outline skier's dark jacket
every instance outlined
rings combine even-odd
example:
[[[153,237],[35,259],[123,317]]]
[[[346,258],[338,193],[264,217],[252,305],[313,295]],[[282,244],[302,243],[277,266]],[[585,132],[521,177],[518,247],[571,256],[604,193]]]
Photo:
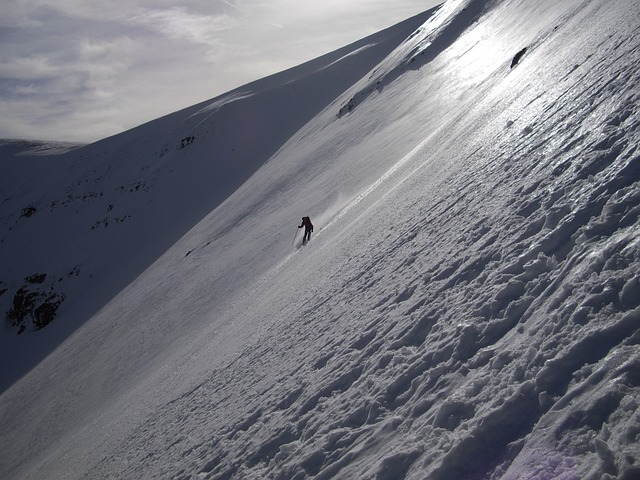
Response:
[[[307,230],[313,232],[313,225],[310,220],[310,217],[306,216],[308,217],[302,217],[302,224],[298,226],[298,228],[302,228],[304,226],[306,231]]]

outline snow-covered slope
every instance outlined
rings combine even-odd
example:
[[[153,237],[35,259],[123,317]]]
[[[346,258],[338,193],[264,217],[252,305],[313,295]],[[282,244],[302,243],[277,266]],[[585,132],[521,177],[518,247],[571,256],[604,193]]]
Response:
[[[45,360],[0,396],[0,475],[10,478],[292,478],[463,479],[638,478],[640,474],[640,399],[639,152],[640,2],[624,0],[517,1],[449,0],[418,29],[345,92],[328,96],[263,152],[267,155],[216,201],[188,195],[207,179],[160,175],[153,199],[170,212],[169,194],[177,191],[202,219],[179,240],[158,233],[157,260],[78,329]],[[191,117],[179,116],[88,147],[107,156],[86,170],[126,162],[132,143],[144,154],[146,139],[157,139]],[[198,163],[198,139],[176,146],[191,131],[178,129],[166,149],[154,150],[167,172],[179,161]],[[308,213],[316,226],[311,243],[301,248],[295,222]],[[114,264],[136,262],[125,250],[104,260],[104,273]],[[288,107],[273,100],[269,127],[281,120]],[[240,131],[226,137],[244,148],[253,136]],[[20,338],[36,338],[67,318],[63,308],[48,328]],[[258,98],[237,94],[242,100],[249,113]],[[106,282],[105,302],[119,284]],[[43,162],[29,168],[56,170],[53,163]],[[282,79],[281,90],[294,92],[297,86]],[[202,104],[191,113],[217,110]],[[152,224],[133,219],[143,232]],[[16,192],[24,174],[15,176]],[[143,263],[129,267],[132,275]]]
[[[57,345],[145,269],[182,235],[222,202],[251,176],[287,139],[331,101],[371,69],[429,17],[429,12],[300,66],[243,87],[215,99],[162,118],[122,134],[58,156],[44,157],[45,145],[7,141],[0,144],[3,165],[0,244],[0,292],[0,313],[14,311],[9,320],[12,329],[0,333],[6,346],[0,353],[0,363],[14,365],[0,373],[0,389],[4,389]],[[58,320],[50,322],[51,310]],[[46,145],[48,152],[57,145]]]

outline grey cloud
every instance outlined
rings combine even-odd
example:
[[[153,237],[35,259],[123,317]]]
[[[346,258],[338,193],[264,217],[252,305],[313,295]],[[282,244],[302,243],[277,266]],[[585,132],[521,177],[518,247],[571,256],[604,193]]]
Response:
[[[182,3],[169,0],[100,0],[13,0],[4,8],[0,22],[0,104],[3,114],[0,124],[0,135],[63,140],[95,140],[217,95],[236,87],[311,59],[363,37],[390,24],[388,12],[394,10],[396,22],[427,8],[422,0],[402,0],[391,6],[379,0],[328,1],[310,3],[291,0],[198,0]],[[339,15],[330,10],[341,4]]]

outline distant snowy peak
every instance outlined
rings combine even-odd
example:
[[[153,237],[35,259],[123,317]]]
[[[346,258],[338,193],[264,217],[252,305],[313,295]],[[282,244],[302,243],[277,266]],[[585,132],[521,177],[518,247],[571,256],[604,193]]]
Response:
[[[16,156],[37,156],[60,155],[85,145],[81,143],[58,141],[34,140],[10,139],[0,139],[0,157],[4,159]]]

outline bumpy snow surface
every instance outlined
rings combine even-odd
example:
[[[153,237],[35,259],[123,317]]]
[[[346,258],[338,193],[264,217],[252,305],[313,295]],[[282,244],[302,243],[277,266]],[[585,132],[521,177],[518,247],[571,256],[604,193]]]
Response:
[[[640,63],[640,2],[632,0],[456,0],[333,54],[98,143],[54,155],[14,142],[3,143],[1,307],[14,312],[1,338],[3,392],[0,398],[0,477],[12,479],[476,479],[640,479]],[[42,328],[27,315],[19,336],[15,300],[21,286],[24,292],[54,292],[64,297],[52,321]],[[316,227],[310,242],[303,247],[297,225],[308,214]]]

